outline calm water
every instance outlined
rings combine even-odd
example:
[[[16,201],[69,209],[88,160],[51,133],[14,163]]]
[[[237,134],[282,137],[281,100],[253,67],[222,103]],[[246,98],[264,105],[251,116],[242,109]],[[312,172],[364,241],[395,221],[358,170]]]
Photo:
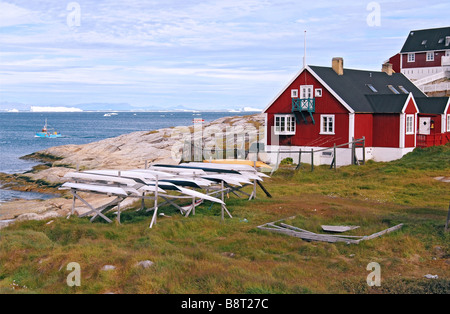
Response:
[[[202,118],[206,123],[225,116],[247,115],[252,113],[204,112],[200,113],[184,112],[121,112],[106,118],[104,112],[56,113],[28,113],[0,113],[0,172],[7,173],[22,173],[31,169],[37,162],[18,159],[22,156],[54,146],[73,144],[84,144],[137,131],[147,131],[176,126],[187,126],[192,125],[192,120],[196,118]],[[35,138],[34,134],[42,129],[47,118],[49,127],[62,134],[62,138]],[[13,198],[34,198],[39,195],[19,193],[0,189],[0,202]]]

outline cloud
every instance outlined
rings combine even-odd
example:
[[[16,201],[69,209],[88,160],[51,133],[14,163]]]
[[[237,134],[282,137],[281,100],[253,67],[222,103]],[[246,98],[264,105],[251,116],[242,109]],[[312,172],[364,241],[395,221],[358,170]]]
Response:
[[[21,25],[26,24],[30,24],[39,23],[40,19],[37,12],[31,11],[7,2],[0,2],[0,27],[5,27]]]
[[[264,106],[301,67],[303,54],[303,31],[307,30],[307,63],[318,65],[329,65],[333,56],[343,56],[348,67],[379,70],[381,63],[400,49],[405,37],[411,29],[444,26],[448,25],[448,17],[440,12],[449,12],[449,1],[435,1],[424,6],[417,0],[380,0],[382,18],[380,27],[369,27],[366,22],[368,2],[326,0],[311,2],[291,0],[186,0],[132,0],[128,1],[108,0],[80,0],[81,26],[73,27],[67,26],[67,2],[11,0],[0,2],[0,73],[1,97],[27,102],[38,94],[41,99],[54,103],[56,99],[73,104],[72,98],[82,94],[87,103],[93,101],[110,102],[116,99],[126,103],[128,97],[136,103],[163,102],[187,102],[206,107],[213,103]]]

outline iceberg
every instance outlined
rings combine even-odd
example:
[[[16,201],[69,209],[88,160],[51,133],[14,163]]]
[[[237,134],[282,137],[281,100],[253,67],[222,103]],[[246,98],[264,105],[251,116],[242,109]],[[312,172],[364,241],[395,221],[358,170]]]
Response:
[[[30,109],[31,112],[82,112],[83,110],[73,107],[54,107],[48,106],[44,107],[38,106],[31,106]]]

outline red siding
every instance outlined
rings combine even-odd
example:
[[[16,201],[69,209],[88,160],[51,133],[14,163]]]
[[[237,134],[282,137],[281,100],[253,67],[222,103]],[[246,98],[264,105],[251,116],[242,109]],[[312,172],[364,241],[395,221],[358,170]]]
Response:
[[[373,147],[399,147],[399,142],[400,118],[399,114],[373,114]]]
[[[355,138],[358,139],[362,138],[364,136],[366,141],[365,144],[367,147],[371,147],[373,143],[373,115],[371,114],[355,114]]]
[[[401,71],[401,56],[400,54],[396,54],[396,55],[392,57],[389,60],[389,64],[390,62],[393,66],[393,70],[397,73],[400,73]]]
[[[322,97],[317,97],[314,116],[315,124],[312,123],[311,118],[308,113],[304,113],[309,123],[305,124],[300,114],[299,116],[301,121],[296,124],[296,134],[292,136],[279,136],[279,145],[298,146],[306,146],[329,147],[335,144],[339,145],[348,142],[349,134],[349,117],[347,109],[340,104],[331,93],[329,93],[308,71],[303,71],[294,81],[266,111],[268,115],[267,125],[269,129],[267,140],[267,145],[273,145],[277,144],[271,142],[274,135],[271,127],[274,127],[274,114],[292,113],[292,106],[291,89],[299,89],[301,85],[313,85],[315,90],[317,88],[322,88]],[[320,114],[335,114],[335,135],[320,135]]]
[[[402,64],[402,68],[405,69],[409,68],[428,67],[437,67],[441,66],[441,60],[442,56],[445,56],[445,52],[441,51],[442,52],[435,52],[434,61],[426,61],[426,52],[420,53],[415,53],[415,62],[408,62],[408,54],[402,54],[403,63]]]

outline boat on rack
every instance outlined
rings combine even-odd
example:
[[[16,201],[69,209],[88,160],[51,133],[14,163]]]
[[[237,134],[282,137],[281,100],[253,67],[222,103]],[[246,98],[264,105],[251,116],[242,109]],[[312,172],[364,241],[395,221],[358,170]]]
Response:
[[[41,131],[42,132],[37,132],[35,135],[35,137],[44,138],[57,138],[62,136],[61,134],[55,131],[51,131],[49,130],[53,130],[48,128],[47,119],[45,120],[45,124]]]

